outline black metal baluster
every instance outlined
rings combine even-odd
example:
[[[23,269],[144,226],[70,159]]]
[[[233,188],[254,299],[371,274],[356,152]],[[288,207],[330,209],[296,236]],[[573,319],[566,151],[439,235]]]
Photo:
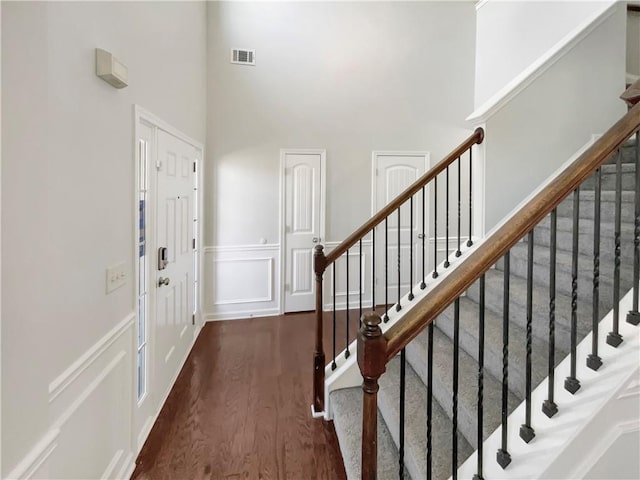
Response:
[[[437,206],[437,175],[434,179],[434,237],[433,235],[434,247],[433,251],[434,253],[434,270],[432,276],[434,279],[438,277],[437,265],[437,243],[438,239],[437,232],[437,215],[438,211]]]
[[[401,216],[400,207],[398,207],[397,212],[397,296],[396,311],[400,311],[402,307],[400,302],[401,296],[401,227]]]
[[[413,214],[413,195],[410,198],[410,230],[409,234],[410,238],[410,274],[409,285],[410,289],[408,297],[408,300],[411,301],[414,299],[413,288],[413,237],[414,233],[413,228],[414,221]]]
[[[620,242],[621,232],[621,204],[622,182],[621,161],[622,153],[619,149],[616,156],[616,176],[615,209],[614,246],[614,269],[613,292],[613,330],[607,336],[606,343],[616,348],[621,344],[623,339],[619,332],[619,313],[620,291],[620,266],[621,262],[620,258],[621,250]]]
[[[377,278],[376,276],[375,259],[376,255],[375,246],[375,238],[376,226],[372,230],[372,248],[371,252],[372,266],[371,276],[372,280],[372,311],[376,311],[375,295],[376,287],[376,282]]]
[[[383,319],[385,323],[389,321],[388,312],[388,308],[389,304],[388,299],[388,216],[385,219],[385,313]]]
[[[484,341],[485,335],[484,331],[485,309],[485,275],[480,276],[479,293],[479,323],[478,346],[479,353],[478,356],[478,375],[477,418],[477,473],[474,475],[473,480],[483,480],[482,472],[483,468],[483,395],[484,347]]]
[[[550,238],[550,266],[549,289],[549,337],[548,341],[549,347],[548,380],[548,398],[543,402],[542,411],[550,418],[557,414],[558,408],[554,401],[555,362],[555,308],[556,286],[556,259],[557,245],[556,241],[557,235],[557,209],[554,208],[551,213]]]
[[[601,190],[601,170],[599,167],[595,173],[595,178],[596,182],[595,189],[594,216],[593,274],[592,312],[592,352],[588,357],[586,362],[588,367],[594,370],[598,370],[602,364],[602,360],[598,355],[599,302],[599,283],[600,243]]]
[[[571,307],[571,345],[570,368],[570,376],[565,379],[565,389],[573,394],[580,388],[580,384],[576,377],[576,358],[577,336],[577,323],[578,275],[579,217],[579,201],[580,189],[579,187],[574,191],[573,200],[573,240],[572,263],[572,284]]]
[[[433,397],[433,369],[434,327],[433,322],[428,325],[428,336],[427,381],[427,480],[432,480],[432,411]]]
[[[461,160],[459,156],[457,160],[458,164],[458,206],[457,229],[457,249],[454,256],[458,257],[461,256]]]
[[[361,320],[362,316],[362,238],[359,241],[359,317],[358,315],[359,323],[359,328],[363,322]]]
[[[504,257],[504,276],[503,299],[503,361],[502,378],[502,406],[501,447],[497,453],[497,462],[504,470],[511,462],[511,458],[507,448],[507,428],[508,406],[508,353],[509,331],[509,314],[510,266],[510,252],[507,252]]]
[[[445,257],[444,268],[448,268],[450,266],[449,257],[449,168],[447,165],[446,169],[446,173],[445,206],[445,243],[446,247],[445,252]]]
[[[526,355],[525,388],[525,424],[521,425],[520,432],[520,436],[527,444],[535,437],[535,432],[531,425],[531,377],[532,373],[531,368],[532,336],[533,284],[533,270],[534,236],[534,232],[532,229],[528,235],[528,253],[527,276],[527,294],[526,317]]]
[[[626,321],[631,324],[636,325],[640,324],[639,299],[640,256],[640,132],[636,132],[635,145],[636,154],[635,173],[635,198],[634,221],[634,257],[633,280],[633,299],[632,310],[628,312]]]
[[[454,330],[453,373],[452,415],[452,476],[453,480],[457,480],[457,463],[458,445],[457,441],[458,421],[457,417],[458,413],[458,370],[459,366],[458,362],[459,350],[459,296],[454,303]]]
[[[345,359],[350,356],[349,345],[349,325],[350,321],[349,308],[349,288],[350,284],[349,279],[349,252],[348,248],[345,255],[346,267],[346,336],[345,340],[346,342]]]
[[[425,277],[426,279],[425,268],[426,257],[425,246],[425,220],[426,216],[425,211],[426,202],[425,201],[425,188],[423,185],[422,190],[422,231],[421,235],[422,245],[422,280],[420,285],[420,289],[426,288]]]
[[[400,480],[404,479],[404,458],[405,430],[404,426],[405,418],[405,384],[406,362],[406,356],[404,347],[401,351],[400,360],[400,391],[399,420],[399,478]]]
[[[469,228],[467,246],[469,247],[473,245],[472,236],[472,149],[470,146],[469,151]]]
[[[337,368],[336,361],[336,264],[334,261],[332,264],[332,287],[333,309],[333,359],[331,367],[333,371]]]

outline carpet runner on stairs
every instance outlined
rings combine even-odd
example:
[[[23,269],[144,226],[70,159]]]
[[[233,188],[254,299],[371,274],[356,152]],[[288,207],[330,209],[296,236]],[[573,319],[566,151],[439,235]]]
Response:
[[[453,333],[453,305],[438,317],[434,328],[432,442],[433,479],[445,479],[451,477]],[[477,446],[477,402],[479,289],[477,281],[460,300],[458,424],[458,467]],[[407,346],[405,445],[405,478],[426,478],[427,396],[427,330]],[[486,273],[484,367],[484,439],[501,425],[503,271],[503,260]],[[526,307],[528,246],[526,237],[511,250],[509,316],[509,413],[521,402],[525,393]],[[534,389],[548,374],[550,221],[548,216],[534,230],[532,383]],[[572,233],[573,194],[557,208],[556,315],[556,364],[560,363],[570,350]],[[398,478],[399,460],[398,454],[399,436],[400,356],[387,364],[387,371],[380,379],[378,437],[378,479]],[[593,262],[595,181],[591,177],[580,188],[580,207],[578,273],[578,342],[592,330]],[[360,479],[362,389],[358,387],[331,392],[331,402],[335,426],[349,479]],[[600,301],[598,319],[609,312],[613,304],[614,217],[615,199],[615,166],[613,158],[602,170],[600,273]],[[622,233],[620,281],[620,298],[631,288],[632,280],[635,165],[631,162],[635,149],[625,147],[622,160]]]

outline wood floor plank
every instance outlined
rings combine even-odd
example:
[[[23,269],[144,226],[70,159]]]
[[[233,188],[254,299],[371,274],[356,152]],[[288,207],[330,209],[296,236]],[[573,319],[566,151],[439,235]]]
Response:
[[[313,313],[305,313],[263,318],[206,323],[137,460],[132,480],[181,479],[290,479],[295,480],[330,479],[343,480],[346,476],[333,424],[311,418],[310,409],[312,393]],[[331,319],[325,319],[325,349],[331,349]],[[340,318],[339,327],[344,328],[344,320]],[[344,334],[339,345],[344,345]]]

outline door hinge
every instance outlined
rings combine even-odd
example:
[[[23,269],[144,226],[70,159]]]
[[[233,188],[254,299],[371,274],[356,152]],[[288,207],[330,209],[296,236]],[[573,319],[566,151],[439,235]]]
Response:
[[[195,251],[196,247],[196,240],[194,237],[192,243],[192,247]]]
[[[192,314],[192,325],[195,325],[195,314]]]
[[[194,161],[193,164],[193,171],[195,174],[196,170],[196,163],[198,163]]]
[[[156,168],[159,172],[161,170],[162,166],[162,162],[160,161],[156,161]]]

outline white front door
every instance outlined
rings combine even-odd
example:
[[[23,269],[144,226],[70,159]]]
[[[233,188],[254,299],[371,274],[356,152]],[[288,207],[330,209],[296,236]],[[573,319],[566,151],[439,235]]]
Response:
[[[408,200],[401,208],[399,218],[397,210],[391,214],[386,223],[382,222],[376,229],[376,293],[375,300],[378,305],[386,303],[393,304],[397,302],[399,287],[401,297],[409,291],[411,258],[413,261],[413,284],[420,283],[422,274],[422,241],[419,236],[422,231],[422,194],[418,193],[413,199],[413,222],[411,222],[411,208]],[[374,213],[382,209],[425,173],[428,162],[428,153],[402,153],[374,152],[373,158],[374,168]],[[398,272],[398,265],[400,265],[400,276]],[[385,283],[387,288],[385,297]],[[425,201],[429,198],[427,193]]]
[[[324,151],[300,151],[286,150],[281,153],[284,176],[284,260],[285,279],[284,312],[292,312],[313,310],[315,306],[315,284],[313,266],[313,250],[315,245],[322,241],[324,226],[323,204],[324,200]]]
[[[154,344],[155,360],[154,370],[159,394],[164,394],[169,388],[184,360],[193,339],[194,257],[194,164],[197,152],[193,146],[164,131],[158,130],[158,151],[156,167],[157,179],[156,250],[151,258],[155,260],[152,270],[151,280],[155,282],[155,301]]]

